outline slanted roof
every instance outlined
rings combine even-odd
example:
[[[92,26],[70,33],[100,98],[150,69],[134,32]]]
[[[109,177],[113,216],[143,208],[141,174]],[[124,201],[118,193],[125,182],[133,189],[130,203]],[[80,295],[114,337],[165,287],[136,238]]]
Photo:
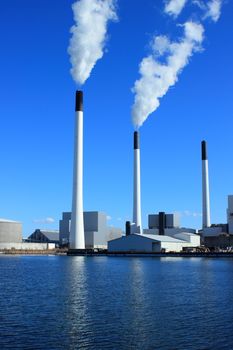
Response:
[[[150,239],[154,241],[175,243],[184,243],[184,240],[177,239],[169,236],[163,235],[144,234],[139,234],[141,235],[137,235],[143,237]]]
[[[199,236],[198,234],[194,233],[193,233],[182,231],[183,232],[176,233],[174,236],[181,234],[184,234],[188,236],[196,236],[194,237]]]
[[[40,232],[50,240],[57,241],[59,241],[59,231],[55,230],[40,230]]]

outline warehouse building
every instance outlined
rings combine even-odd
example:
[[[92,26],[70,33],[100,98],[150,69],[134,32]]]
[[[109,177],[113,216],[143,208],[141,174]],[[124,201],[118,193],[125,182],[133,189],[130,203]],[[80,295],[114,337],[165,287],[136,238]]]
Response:
[[[84,212],[84,220],[85,242],[85,248],[88,249],[95,249],[93,248],[106,249],[107,247],[107,243],[108,241],[122,236],[122,231],[120,228],[108,227],[107,224],[107,215],[104,213],[96,211],[89,212]],[[62,216],[62,220],[60,220],[59,225],[59,239],[61,247],[69,244],[70,230],[71,216],[71,212],[63,212]]]
[[[186,241],[171,237],[167,236],[155,235],[133,234],[128,235],[130,236],[125,236],[108,242],[108,250],[111,252],[148,252],[146,253],[155,252],[180,252],[185,247],[189,247],[194,245]]]
[[[55,230],[44,230],[36,229],[27,239],[26,241],[28,242],[39,243],[50,243],[59,244],[59,231]]]
[[[128,223],[126,226],[126,236],[122,236],[120,239],[116,239],[108,242],[108,251],[113,252],[180,252],[186,247],[196,247],[200,246],[200,237],[194,229],[184,228],[179,227],[179,218],[178,214],[168,214],[161,212],[158,214],[152,214],[148,216],[148,229],[144,229],[142,234],[131,234]]]
[[[193,236],[192,234],[188,235],[189,239],[185,233],[182,240],[180,235],[174,237],[168,236],[157,235],[151,234],[152,235],[142,234],[131,234],[127,236],[122,236],[121,238],[113,240],[108,242],[108,250],[111,252],[172,252],[178,252],[182,251],[186,247],[196,247],[200,246],[200,237],[197,235]]]

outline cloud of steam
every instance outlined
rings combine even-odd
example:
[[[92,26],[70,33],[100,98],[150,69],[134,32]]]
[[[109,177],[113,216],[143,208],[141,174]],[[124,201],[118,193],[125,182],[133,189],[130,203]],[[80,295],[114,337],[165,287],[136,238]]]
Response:
[[[117,20],[115,5],[115,0],[79,0],[72,5],[75,23],[75,25],[71,27],[72,36],[69,43],[68,52],[70,55],[70,60],[72,65],[71,74],[75,82],[83,85],[90,75],[93,68],[98,60],[103,57],[107,36],[107,25],[110,20]]]
[[[187,0],[170,0],[166,3],[164,11],[168,14],[172,16],[177,17],[182,11],[186,4]]]
[[[190,21],[184,24],[184,36],[179,42],[171,42],[167,36],[155,36],[151,44],[152,54],[142,60],[139,69],[141,78],[135,82],[133,89],[135,96],[134,104],[132,108],[132,115],[133,123],[136,128],[140,127],[150,114],[158,108],[160,103],[159,100],[167,93],[168,89],[176,83],[178,79],[178,75],[182,72],[183,68],[188,64],[189,60],[193,53],[202,49],[201,43],[202,44],[204,33],[204,29],[201,24]]]
[[[46,217],[48,218],[41,219],[37,219],[33,220],[34,223],[49,224],[51,224],[55,222],[55,219],[51,217]]]
[[[222,0],[213,0],[208,2],[207,3],[207,9],[206,13],[204,17],[206,18],[210,18],[215,22],[217,22],[220,17],[221,13],[222,4]]]

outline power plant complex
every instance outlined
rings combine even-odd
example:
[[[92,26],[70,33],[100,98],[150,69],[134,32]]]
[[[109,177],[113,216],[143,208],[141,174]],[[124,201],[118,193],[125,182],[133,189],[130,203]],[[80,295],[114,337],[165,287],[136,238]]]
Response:
[[[132,222],[127,221],[125,225],[125,233],[120,228],[108,227],[107,222],[107,214],[97,211],[84,211],[83,206],[83,92],[77,90],[75,98],[75,119],[74,142],[73,180],[72,201],[72,211],[63,213],[59,226],[59,231],[48,231],[38,229],[25,240],[22,240],[22,223],[6,220],[0,220],[0,249],[13,248],[29,249],[34,245],[32,249],[37,249],[35,244],[42,244],[39,249],[45,249],[45,244],[51,244],[63,247],[69,247],[69,251],[73,253],[79,253],[88,249],[108,250],[110,252],[145,252],[149,253],[170,252],[180,252],[184,250],[197,248],[202,245],[214,249],[218,248],[227,249],[233,246],[233,195],[228,197],[227,224],[211,224],[210,203],[209,173],[206,141],[202,141],[201,146],[202,174],[202,229],[198,231],[190,228],[181,227],[178,215],[161,211],[157,214],[151,213],[148,217],[148,228],[142,228],[141,195],[140,156],[140,136],[139,131],[135,131],[133,137],[133,156],[134,160],[133,171],[133,209]]]

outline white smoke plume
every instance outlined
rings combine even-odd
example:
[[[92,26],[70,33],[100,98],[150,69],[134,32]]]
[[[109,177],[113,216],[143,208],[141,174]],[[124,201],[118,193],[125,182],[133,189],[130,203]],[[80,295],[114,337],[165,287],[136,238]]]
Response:
[[[195,22],[189,21],[184,24],[184,36],[179,42],[171,42],[167,36],[155,36],[151,45],[152,49],[152,54],[142,60],[139,71],[141,76],[141,78],[135,82],[133,89],[135,96],[134,104],[132,108],[132,115],[133,123],[136,128],[139,128],[152,112],[153,112],[158,108],[160,103],[159,100],[167,93],[168,89],[176,83],[178,79],[178,76],[186,65],[188,64],[189,60],[193,53],[202,49],[202,43],[204,35],[204,29],[202,25]]]
[[[75,23],[75,25],[71,27],[72,36],[69,43],[68,52],[70,55],[70,60],[72,65],[71,74],[75,82],[79,84],[84,84],[89,77],[93,68],[98,60],[103,57],[107,36],[107,25],[110,20],[117,20],[117,17],[115,4],[115,0],[80,0],[75,2],[72,6]]]
[[[170,1],[166,2],[164,12],[172,16],[177,17],[182,11],[186,4],[187,0],[168,0]]]

